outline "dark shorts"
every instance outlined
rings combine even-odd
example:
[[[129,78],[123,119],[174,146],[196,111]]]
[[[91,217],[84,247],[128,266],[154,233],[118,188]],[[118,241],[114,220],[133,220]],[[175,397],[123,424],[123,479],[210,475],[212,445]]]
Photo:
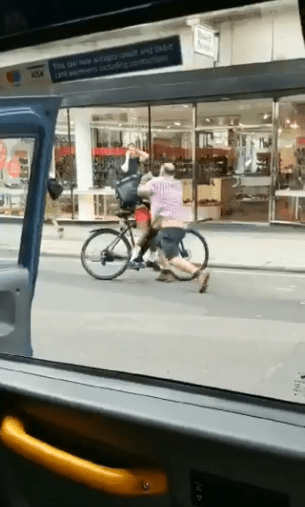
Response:
[[[185,229],[176,227],[172,227],[170,228],[165,228],[161,230],[158,234],[156,239],[156,243],[161,249],[168,260],[170,260],[178,256],[179,256],[179,244],[185,236]]]

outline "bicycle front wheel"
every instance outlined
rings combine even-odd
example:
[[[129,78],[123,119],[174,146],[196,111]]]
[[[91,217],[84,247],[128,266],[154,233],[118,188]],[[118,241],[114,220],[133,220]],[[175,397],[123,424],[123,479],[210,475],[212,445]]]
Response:
[[[199,269],[197,270],[202,270],[206,268],[208,263],[209,257],[209,251],[207,243],[204,237],[198,232],[194,230],[190,229],[186,229],[184,238],[179,245],[179,257],[188,261],[195,265]],[[196,273],[193,275],[182,271],[175,268],[171,265],[171,269],[175,278],[181,281],[188,281],[194,279],[196,275]]]
[[[111,229],[103,229],[92,234],[86,241],[83,246],[81,253],[81,261],[84,268],[92,277],[101,280],[111,280],[121,275],[126,269],[129,263],[131,255],[131,246],[128,240],[120,233]]]

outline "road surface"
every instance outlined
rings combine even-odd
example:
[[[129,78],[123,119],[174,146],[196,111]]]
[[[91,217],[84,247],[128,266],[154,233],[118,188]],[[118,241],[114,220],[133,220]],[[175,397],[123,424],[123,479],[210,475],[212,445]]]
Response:
[[[168,284],[155,281],[156,274],[147,269],[140,272],[128,271],[121,277],[110,282],[97,281],[85,273],[78,259],[42,258],[33,308],[32,333],[34,356],[38,358],[170,379],[186,382],[260,394],[289,358],[305,340],[305,275],[235,270],[212,270],[208,294],[198,294],[195,282],[175,282]]]

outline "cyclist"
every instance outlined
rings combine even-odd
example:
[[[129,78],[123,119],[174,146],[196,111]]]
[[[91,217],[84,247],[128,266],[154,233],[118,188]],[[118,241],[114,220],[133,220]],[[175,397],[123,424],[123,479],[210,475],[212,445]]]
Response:
[[[185,237],[184,222],[186,218],[183,203],[183,188],[180,180],[175,179],[175,167],[173,163],[164,163],[161,169],[160,176],[151,180],[145,184],[139,185],[138,194],[141,196],[149,195],[151,199],[151,211],[153,228],[160,229],[154,242],[160,248],[160,262],[162,270],[158,280],[163,281],[172,281],[174,278],[169,266],[173,266],[181,270],[191,274],[197,274],[199,286],[199,292],[205,292],[207,288],[209,277],[207,270],[200,272],[194,264],[179,257],[179,243]]]
[[[151,240],[155,233],[155,232],[151,225],[150,202],[149,198],[143,197],[141,205],[137,207],[134,214],[137,224],[142,232],[142,235],[137,242],[133,250],[129,267],[137,270],[146,267],[151,267],[156,271],[160,271],[159,265],[156,261],[156,248],[151,244]],[[144,174],[141,179],[141,185],[145,184],[151,180],[156,173],[156,167],[155,169]],[[150,250],[150,255],[148,260],[146,263],[142,260],[144,255],[149,248]]]

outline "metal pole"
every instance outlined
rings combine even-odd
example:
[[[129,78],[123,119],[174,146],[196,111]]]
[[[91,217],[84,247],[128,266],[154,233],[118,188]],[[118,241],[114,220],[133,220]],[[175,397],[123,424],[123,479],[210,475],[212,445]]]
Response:
[[[74,202],[73,183],[73,179],[72,177],[74,174],[73,166],[72,161],[72,151],[71,132],[70,115],[70,111],[68,107],[67,112],[67,117],[68,135],[69,155],[69,166],[71,178],[71,182],[70,191],[71,195],[72,211],[72,220],[74,220]]]
[[[192,109],[192,162],[193,168],[192,175],[193,205],[193,209],[194,221],[197,222],[198,218],[198,195],[197,180],[196,147],[196,137],[197,115],[197,108],[195,102]]]
[[[271,175],[270,195],[269,208],[269,221],[271,222],[275,220],[275,206],[276,202],[275,197],[275,193],[277,184],[278,162],[278,152],[279,122],[279,106],[278,99],[275,99],[273,103],[272,112],[273,123],[272,136],[272,142],[271,165],[270,171]]]

